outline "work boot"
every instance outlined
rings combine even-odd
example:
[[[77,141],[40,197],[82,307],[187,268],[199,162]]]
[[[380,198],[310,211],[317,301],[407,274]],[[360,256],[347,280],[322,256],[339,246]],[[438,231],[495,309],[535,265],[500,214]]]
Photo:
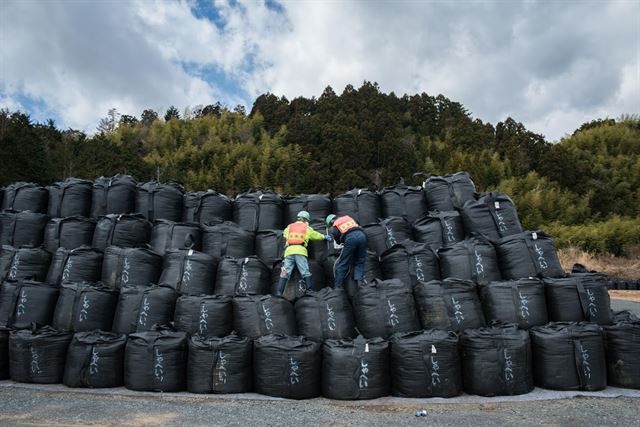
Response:
[[[356,280],[357,287],[359,288],[363,286],[367,285],[367,283],[366,279],[363,278],[359,280]]]
[[[280,277],[278,285],[277,294],[277,296],[282,296],[284,292],[288,279],[289,278],[284,277]]]
[[[306,290],[308,291],[313,289],[312,280],[312,276],[308,276],[304,278],[306,285]]]

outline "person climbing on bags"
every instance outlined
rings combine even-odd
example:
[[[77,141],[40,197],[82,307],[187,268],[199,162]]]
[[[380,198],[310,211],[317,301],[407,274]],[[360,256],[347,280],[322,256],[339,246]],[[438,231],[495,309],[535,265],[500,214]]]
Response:
[[[336,262],[334,288],[342,288],[347,273],[352,262],[354,263],[354,278],[360,286],[364,281],[364,267],[367,250],[367,237],[364,231],[352,217],[348,216],[338,216],[331,214],[326,217],[326,225],[330,227],[330,232],[336,242],[341,243],[343,246],[341,253]]]
[[[297,221],[288,225],[283,232],[283,237],[286,247],[278,286],[277,295],[282,296],[284,292],[286,285],[293,271],[293,267],[297,267],[301,275],[305,281],[307,290],[312,289],[312,279],[308,264],[308,254],[307,247],[309,240],[324,240],[331,241],[331,237],[322,234],[314,230],[309,224],[311,217],[307,211],[300,211],[297,215]]]

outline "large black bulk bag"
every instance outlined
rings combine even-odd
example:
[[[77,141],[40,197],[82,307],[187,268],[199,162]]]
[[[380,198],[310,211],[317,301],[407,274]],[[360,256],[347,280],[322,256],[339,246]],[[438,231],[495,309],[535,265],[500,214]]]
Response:
[[[234,258],[226,257],[220,260],[218,265],[217,276],[215,287],[215,294],[232,296],[237,295],[265,295],[269,293],[270,285],[271,270],[261,259],[255,256],[240,258]]]
[[[4,211],[0,213],[0,244],[14,246],[14,247],[27,246],[36,247],[41,245],[43,241],[44,231],[49,218],[44,214],[27,211],[20,212],[10,211]]]
[[[534,387],[532,367],[531,345],[529,335],[525,330],[518,329],[515,324],[504,324],[490,327],[466,330],[461,337],[462,359],[464,386],[464,391],[469,394],[484,396],[515,395],[523,394],[532,391]]]
[[[283,229],[283,200],[281,196],[273,192],[269,191],[263,192],[259,191],[239,194],[235,199],[233,203],[233,221],[246,230],[254,232],[261,230],[272,229]]]
[[[161,275],[163,258],[158,254],[146,248],[123,248],[116,246],[108,246],[105,251],[103,259],[101,281],[108,286],[115,289],[120,289],[123,285],[134,284],[146,285],[151,284],[157,284]]]
[[[208,254],[190,249],[169,250],[164,257],[162,273],[159,280],[159,284],[171,287],[180,293],[190,295],[213,294],[215,285],[217,265],[217,260]]]
[[[391,373],[392,385],[391,394],[395,396],[414,398],[441,397],[453,397],[462,393],[462,378],[458,336],[452,332],[431,330],[397,334],[390,339],[391,349]]]
[[[198,251],[202,251],[202,233],[198,224],[192,223],[178,223],[166,220],[156,220],[151,231],[150,244],[152,250],[159,254],[164,256],[167,251],[174,249],[192,249]]]
[[[364,269],[364,277],[365,281],[370,282],[376,279],[382,279],[382,274],[378,256],[372,251],[368,250],[366,255]],[[337,255],[332,255],[323,261],[323,268],[325,277],[325,281],[329,286],[334,286],[335,272],[335,266],[338,260]],[[358,284],[353,278],[353,265],[352,265],[349,273],[345,279],[343,285],[350,299],[353,300],[358,289]]]
[[[342,289],[333,289],[328,287],[316,292],[308,292],[295,302],[294,306],[299,334],[308,338],[316,340],[351,338],[357,336],[353,311],[346,292]]]
[[[600,273],[586,273],[584,274],[573,274],[565,278],[544,278],[547,309],[550,321],[572,321],[576,322],[587,321],[602,324],[611,324],[610,300],[607,288],[607,275]]]
[[[424,329],[435,329],[449,331],[461,331],[485,326],[485,320],[476,290],[476,285],[471,281],[456,279],[446,279],[441,281],[420,282],[414,286],[414,296],[421,324]]]
[[[282,297],[293,303],[307,293],[306,282],[302,277],[297,267],[295,267],[287,283]],[[314,260],[308,260],[309,269],[311,273],[312,291],[319,291],[324,288],[326,284],[324,268],[322,264]],[[273,295],[277,294],[278,287],[282,266],[282,262],[275,264],[271,274],[271,283],[270,290]]]
[[[181,184],[174,182],[160,183],[155,181],[151,181],[143,184],[138,184],[135,202],[135,212],[141,214],[150,221],[154,221],[159,219],[163,219],[178,222],[182,220],[183,212],[183,204],[184,188]]]
[[[506,194],[500,193],[486,193],[477,200],[470,200],[465,203],[462,209],[461,214],[465,230],[469,233],[475,233],[483,235],[488,238],[496,240],[503,237],[523,232],[514,203]]]
[[[610,326],[604,326],[606,350],[607,380],[609,385],[620,387],[640,389],[640,346],[640,321],[636,320],[620,321]]]
[[[94,180],[91,203],[91,218],[98,218],[103,215],[116,214],[128,214],[134,212],[135,206],[135,199],[137,191],[137,185],[134,179],[130,175],[117,174],[111,177],[106,177],[102,176]]]
[[[52,320],[59,293],[58,286],[38,282],[25,280],[20,282],[4,282],[0,288],[0,326],[16,329],[20,329],[31,328],[33,322],[39,326],[50,325]]]
[[[176,392],[184,390],[186,386],[187,346],[187,335],[182,332],[176,332],[165,330],[157,330],[153,331],[142,332],[129,335],[125,349],[124,372],[124,384],[127,389],[140,391]]]
[[[26,247],[17,249],[11,246],[3,245],[0,249],[0,281],[8,280],[11,281],[19,281],[25,279],[32,279],[38,281],[44,281],[46,277],[51,259],[51,255],[46,251],[40,248],[34,248]]]
[[[449,211],[463,206],[466,201],[475,199],[475,186],[471,178],[467,172],[459,172],[454,174],[442,176],[433,176],[427,179],[423,185],[428,205],[430,210]]]
[[[71,333],[56,330],[48,326],[34,330],[23,330],[11,332],[9,340],[10,377],[13,381],[26,383],[49,384],[59,383],[63,380],[67,350],[72,337]]]
[[[63,384],[69,387],[102,388],[123,386],[124,381],[124,355],[127,336],[101,331],[77,332],[69,343],[63,380]]]
[[[334,244],[334,241],[318,240],[313,240],[308,242],[308,246],[307,246],[309,258],[321,262],[330,256],[339,253],[339,251]],[[329,235],[329,227],[326,226],[324,220],[320,221],[315,221],[310,224],[314,230],[324,235]]]
[[[155,324],[162,325],[168,324],[171,320],[174,312],[175,304],[178,295],[174,290],[168,287],[160,286],[142,286],[128,285],[121,288],[112,327],[113,332],[124,334],[147,331],[151,330]]]
[[[78,332],[97,330],[111,331],[111,329],[118,300],[118,293],[99,283],[95,284],[85,283],[63,283],[60,288],[60,293],[57,302],[52,322],[52,326],[57,329]]]
[[[427,202],[422,187],[413,187],[402,184],[387,187],[380,191],[380,197],[382,217],[386,218],[392,216],[403,217],[412,222],[423,216],[428,211]]]
[[[61,218],[73,216],[89,217],[91,210],[91,202],[93,182],[76,178],[67,178],[66,180],[55,183],[47,187],[48,191],[48,207],[47,212],[49,217],[56,218]]]
[[[534,327],[530,330],[532,343],[534,367],[534,379],[537,386],[547,389],[597,391],[605,388],[607,384],[604,340],[601,327],[595,324],[566,322],[552,323],[547,325]]]
[[[226,256],[239,258],[249,256],[254,254],[254,233],[246,230],[231,221],[223,221],[202,226],[203,251],[216,258],[220,258]]]
[[[253,341],[248,338],[235,335],[230,335],[222,338],[195,336],[191,337],[188,343],[187,390],[191,393],[244,393],[252,390],[253,370],[252,362],[253,352]]]
[[[320,396],[321,388],[321,343],[309,340],[304,337],[297,337],[278,335],[269,335],[257,339],[254,343],[254,356],[253,360],[254,376],[254,388],[256,392],[264,395],[294,399],[306,399]]]
[[[307,211],[311,216],[312,221],[323,221],[332,211],[332,201],[328,195],[314,194],[302,194],[294,197],[285,198],[284,203],[284,223],[289,224],[295,222],[297,218],[297,214],[301,211]]]
[[[410,224],[406,219],[399,217],[391,217],[381,220],[376,223],[365,225],[363,229],[367,236],[367,240],[368,248],[380,256],[388,249],[395,245],[412,239],[412,234]]]
[[[342,400],[373,399],[389,395],[390,391],[390,381],[389,362],[390,358],[389,343],[381,338],[366,339],[361,336],[354,339],[330,340],[325,340],[322,349],[323,354],[322,373],[322,395],[327,398]]]
[[[254,339],[264,335],[272,334],[295,335],[297,331],[295,317],[294,309],[291,303],[284,298],[274,297],[270,295],[262,296],[250,296],[239,296],[233,298],[233,316],[234,330],[240,335]]]
[[[383,277],[386,279],[398,279],[407,285],[412,286],[420,282],[440,279],[440,273],[438,259],[436,253],[426,245],[408,241],[405,241],[389,249],[382,254],[380,261]]]
[[[25,211],[29,211],[43,214],[47,212],[48,192],[46,188],[33,183],[17,182],[8,185],[4,189],[2,208],[4,210]]]
[[[496,242],[496,251],[498,255],[500,269],[503,279],[516,279],[528,277],[563,277],[565,273],[560,263],[556,250],[550,237],[541,231],[533,232],[528,231],[518,234],[505,237]]]
[[[334,198],[333,201],[333,213],[339,216],[347,215],[353,218],[359,225],[366,225],[372,223],[376,223],[382,214],[379,197],[377,194],[367,189],[361,189],[355,188]]]
[[[424,243],[433,248],[437,249],[443,246],[464,240],[465,234],[460,215],[457,211],[441,211],[443,212],[433,211],[415,221],[412,225],[414,240],[421,243]]]
[[[9,342],[10,330],[7,328],[0,327],[0,380],[4,380],[10,378],[9,367]]]
[[[152,224],[139,214],[123,215],[114,215],[101,216],[97,222],[92,242],[93,247],[104,251],[108,246],[133,247],[149,243]]]
[[[91,246],[96,224],[95,220],[83,217],[75,216],[64,218],[53,218],[47,224],[44,230],[44,248],[53,254],[58,248],[74,249],[84,245]]]
[[[487,321],[499,321],[505,323],[515,323],[523,329],[546,324],[548,319],[544,284],[537,278],[506,281],[492,282],[479,288],[484,315]]]
[[[385,280],[376,279],[359,288],[354,298],[354,312],[357,326],[364,337],[368,338],[377,337],[388,338],[393,334],[399,332],[408,332],[420,329],[420,323],[416,312],[414,300],[411,288],[397,279]]]
[[[46,280],[47,283],[60,284],[63,282],[80,282],[84,281],[91,282],[95,282],[99,281],[101,277],[103,257],[103,251],[84,246],[71,250],[60,248],[56,251],[52,259]]]
[[[502,279],[498,264],[498,260],[494,246],[488,240],[481,238],[472,238],[451,245],[440,248],[437,252],[439,258],[441,274],[441,278],[457,278],[465,280],[471,280],[477,283],[482,284],[488,283],[492,281],[498,281]]]
[[[189,335],[214,336],[225,336],[232,332],[233,328],[232,312],[233,308],[231,297],[222,295],[213,295],[191,296],[183,295],[177,299],[174,314],[174,326],[176,330],[188,333]]]
[[[254,245],[255,249],[255,253],[270,269],[278,261],[284,259],[285,243],[282,230],[260,230],[255,235],[255,241]]]
[[[232,200],[225,195],[210,189],[206,191],[184,193],[183,208],[183,221],[204,224],[218,219],[227,220],[232,220],[233,205]]]

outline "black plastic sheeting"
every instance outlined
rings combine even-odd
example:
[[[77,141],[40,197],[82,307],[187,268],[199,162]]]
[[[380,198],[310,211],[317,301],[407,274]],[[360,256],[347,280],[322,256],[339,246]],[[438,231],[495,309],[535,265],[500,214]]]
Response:
[[[101,277],[103,257],[103,251],[84,246],[75,249],[69,250],[60,247],[55,253],[52,258],[49,270],[47,275],[46,282],[59,285],[63,282],[80,282],[84,281],[91,282],[95,282],[99,281]]]
[[[415,285],[413,292],[421,324],[423,329],[435,329],[449,331],[462,331],[466,329],[473,329],[485,326],[485,320],[474,282],[457,279],[446,279],[442,281],[421,282]]]
[[[253,366],[252,362],[253,350],[253,341],[248,338],[235,335],[231,335],[219,338],[195,336],[191,337],[188,343],[187,390],[192,393],[243,393],[251,391],[253,382]]]
[[[364,268],[364,278],[367,282],[371,282],[375,279],[382,279],[382,274],[378,256],[372,251],[368,250],[366,256]],[[325,281],[328,285],[333,286],[335,275],[335,265],[337,261],[337,256],[334,255],[327,258],[323,263],[323,267],[325,275]],[[353,278],[353,265],[343,284],[346,291],[350,299],[353,300],[358,289],[357,283]]]
[[[458,336],[452,332],[427,330],[400,334],[396,334],[390,339],[391,347],[391,373],[392,385],[391,394],[395,396],[413,398],[446,397],[453,397],[462,393],[462,378]]]
[[[159,280],[159,284],[171,287],[180,293],[190,295],[213,294],[216,278],[217,260],[211,256],[205,253],[192,250],[181,249],[168,251],[164,257],[163,266],[163,270]]]
[[[124,356],[127,336],[101,331],[92,331],[76,333],[68,347],[63,382],[67,387],[100,388],[121,387],[124,382]]]
[[[128,214],[134,212],[135,208],[135,200],[137,192],[137,186],[136,181],[129,175],[117,174],[111,177],[106,177],[102,176],[96,179],[93,184],[91,211],[91,218],[98,218],[101,216],[111,214]]]
[[[476,200],[470,200],[465,203],[462,209],[461,214],[465,230],[469,233],[475,233],[483,235],[488,238],[496,240],[511,235],[518,234],[523,232],[518,216],[515,204],[510,197],[503,193],[485,193]]]
[[[255,236],[255,253],[270,269],[278,261],[284,259],[285,244],[282,230],[264,230],[256,232]]]
[[[450,244],[463,241],[465,237],[465,232],[460,214],[456,211],[445,211],[441,212],[433,211],[415,221],[412,225],[414,240],[418,242],[426,244],[435,249]]]
[[[232,314],[233,306],[231,297],[222,295],[212,295],[190,296],[183,295],[177,299],[173,318],[175,329],[193,335],[197,334],[201,336],[216,337],[225,336],[232,332],[233,328],[233,319]]]
[[[390,356],[389,343],[379,337],[368,339],[359,336],[354,339],[332,340],[324,341],[322,349],[323,354],[322,369],[322,395],[330,399],[347,400],[372,399],[389,395],[391,387],[389,366]]]
[[[124,373],[124,383],[126,388],[139,391],[177,392],[186,389],[187,347],[187,333],[159,330],[136,333],[129,335],[125,350]]]
[[[43,241],[44,231],[49,218],[44,214],[27,211],[22,212],[10,211],[4,211],[0,213],[0,244],[17,247],[26,246],[37,247],[41,245]]]
[[[256,392],[266,395],[291,399],[306,399],[320,396],[321,390],[321,371],[322,361],[320,343],[308,340],[304,337],[297,337],[277,335],[268,335],[255,340],[253,365],[254,371],[254,388]]]
[[[414,300],[411,288],[397,279],[383,280],[376,279],[359,288],[354,298],[354,312],[357,326],[362,335],[367,338],[377,337],[388,338],[393,334],[399,332],[408,332],[420,329],[420,323],[416,312]]]
[[[4,189],[2,207],[3,210],[28,211],[45,214],[47,212],[48,196],[48,192],[46,188],[33,183],[19,182],[7,185]]]
[[[212,190],[193,192],[184,194],[184,198],[183,221],[204,224],[220,219],[225,220],[231,220],[233,212],[233,204],[231,199],[225,195]]]
[[[403,184],[387,187],[380,191],[380,198],[382,214],[384,218],[395,216],[406,218],[410,223],[423,216],[428,210],[427,201],[423,189],[419,186],[415,187],[407,186]]]
[[[58,248],[73,249],[86,245],[91,246],[96,225],[96,220],[77,216],[51,219],[47,224],[44,230],[44,248],[53,254]]]
[[[454,174],[442,176],[433,176],[428,178],[423,185],[424,187],[429,210],[450,211],[463,206],[466,201],[475,199],[475,186],[471,178],[467,172],[459,172]]]
[[[483,328],[466,330],[461,337],[462,359],[464,386],[464,392],[484,396],[517,395],[531,392],[534,387],[532,365],[531,344],[528,332],[517,328],[516,324],[506,324]]]
[[[640,389],[640,349],[640,320],[627,320],[619,321],[612,325],[604,327],[605,340],[606,346],[607,380],[609,385],[619,387]]]
[[[342,289],[325,288],[317,292],[308,292],[295,302],[295,310],[298,330],[299,334],[311,339],[317,340],[353,338],[357,335],[353,311],[346,292]]]
[[[62,283],[51,326],[59,330],[67,330],[77,332],[96,330],[110,331],[111,329],[118,300],[118,292],[101,284],[81,283]]]
[[[302,277],[297,267],[295,267],[288,281],[282,296],[290,302],[294,302],[306,294],[306,282]],[[311,273],[312,291],[319,291],[323,289],[326,284],[324,267],[318,262],[314,260],[308,260],[309,269]],[[271,274],[271,283],[270,290],[273,295],[276,295],[282,266],[282,261],[275,264]]]
[[[25,280],[17,283],[8,282],[4,282],[0,288],[0,326],[16,329],[24,329],[31,328],[33,323],[39,326],[50,325],[52,320],[59,293],[58,287],[54,285],[49,285],[44,283]]]
[[[178,223],[166,220],[156,220],[151,231],[150,244],[152,250],[159,254],[164,256],[167,251],[174,249],[192,249],[198,251],[202,251],[202,233],[199,225],[194,223]]]
[[[0,380],[4,380],[10,378],[9,367],[9,342],[10,330],[7,328],[0,327]]]
[[[496,251],[498,255],[501,273],[504,279],[515,279],[527,277],[563,277],[565,273],[560,263],[556,250],[550,237],[546,234],[540,231],[533,232],[529,231],[518,234],[508,236],[497,241],[496,246]]]
[[[68,346],[72,338],[72,333],[58,331],[48,326],[35,330],[24,330],[11,332],[9,340],[10,377],[13,381],[25,383],[54,384],[62,382],[64,371]]]
[[[270,287],[271,270],[261,259],[255,256],[240,258],[232,258],[226,257],[220,260],[218,265],[216,285],[215,286],[215,294],[234,296],[235,295],[265,295],[269,293]]]
[[[378,256],[382,256],[383,253],[395,245],[402,243],[413,238],[411,227],[409,223],[406,219],[399,217],[390,217],[373,224],[369,224],[363,227],[363,229],[367,236],[369,249],[374,251]]]
[[[56,218],[61,218],[75,216],[89,217],[91,210],[91,202],[93,182],[76,178],[67,178],[66,180],[55,183],[47,187],[48,191],[48,207],[47,212],[49,217]]]
[[[583,274],[574,274],[566,278],[544,279],[547,309],[550,321],[571,321],[575,322],[588,321],[603,324],[611,324],[610,305],[610,298],[608,292],[606,275],[599,273],[587,273]]]
[[[157,284],[161,275],[163,258],[158,254],[147,248],[123,248],[116,246],[108,246],[104,253],[101,281],[112,288],[119,289],[124,285],[133,284],[144,285]]]
[[[492,282],[479,288],[483,311],[487,321],[499,321],[505,323],[516,323],[522,329],[528,329],[533,326],[539,326],[548,323],[544,284],[537,278],[506,281]]]
[[[248,192],[240,194],[235,198],[233,205],[233,221],[246,230],[254,232],[261,230],[274,229],[283,229],[283,213],[284,205],[282,197],[274,192],[269,191],[263,192],[259,191],[257,192]]]
[[[138,184],[135,202],[135,212],[141,214],[150,221],[162,219],[178,222],[182,220],[183,214],[183,204],[184,188],[181,184],[174,182],[161,183],[154,181],[150,181],[142,184]]]
[[[284,199],[284,223],[289,224],[296,221],[298,212],[303,211],[307,211],[311,216],[311,221],[324,221],[326,217],[332,212],[332,202],[328,195],[314,194],[302,194]]]
[[[600,326],[590,323],[557,322],[542,326],[535,327],[530,330],[533,352],[535,384],[546,389],[595,391],[604,389],[607,385],[605,353],[602,330]]]
[[[112,330],[117,333],[125,334],[148,331],[152,329],[155,324],[164,325],[169,323],[172,319],[178,294],[172,288],[161,286],[140,286],[128,285],[121,288],[113,322]]]
[[[46,251],[40,248],[31,248],[27,247],[18,249],[11,246],[4,245],[0,249],[0,280],[19,281],[26,279],[30,279],[43,282],[46,278],[52,256]]]
[[[92,243],[92,247],[105,251],[108,246],[133,247],[149,243],[150,238],[151,228],[151,223],[145,219],[142,215],[136,214],[119,215],[111,214],[99,218],[96,225]]]
[[[220,258],[225,256],[234,257],[244,257],[254,255],[254,233],[247,231],[231,221],[224,221],[202,226],[203,242],[203,247],[202,251],[216,258]]]
[[[294,309],[291,303],[283,298],[268,295],[264,296],[240,296],[233,298],[233,315],[234,329],[239,335],[248,337],[252,339],[271,334],[296,335],[297,330]]]
[[[377,194],[367,189],[361,189],[355,188],[338,196],[333,199],[333,213],[338,216],[342,216],[346,215],[350,216],[361,226],[377,222],[382,216],[380,201]]]
[[[380,258],[380,263],[384,279],[398,279],[407,285],[412,287],[420,282],[423,282],[440,279],[440,272],[438,258],[434,250],[426,245],[409,241],[406,241],[396,245],[384,252]]]
[[[502,279],[498,264],[498,260],[494,246],[490,242],[483,238],[478,237],[469,239],[447,246],[440,248],[437,252],[439,257],[441,273],[441,278],[457,278],[465,280],[471,280],[480,284],[484,284],[494,281],[498,281]]]

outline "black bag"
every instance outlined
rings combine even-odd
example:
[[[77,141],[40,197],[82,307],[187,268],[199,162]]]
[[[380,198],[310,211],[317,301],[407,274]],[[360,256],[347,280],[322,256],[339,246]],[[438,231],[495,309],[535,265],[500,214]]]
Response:
[[[282,230],[263,230],[257,232],[255,235],[255,253],[270,269],[278,261],[284,259],[285,243]]]
[[[440,248],[437,252],[439,258],[441,274],[441,278],[456,278],[466,280],[471,280],[479,284],[484,284],[494,281],[500,281],[502,278],[498,265],[498,260],[494,246],[488,240],[481,238],[472,238],[451,245]]]
[[[10,378],[9,367],[9,342],[10,330],[7,328],[0,327],[0,380],[4,380]]]
[[[115,246],[108,246],[104,253],[102,269],[101,281],[110,287],[116,289],[120,289],[123,285],[133,284],[146,285],[158,283],[162,270],[163,257],[147,248],[123,248]]]
[[[91,202],[93,182],[76,178],[67,178],[66,180],[55,183],[47,187],[48,191],[48,216],[52,218],[61,218],[74,216],[89,217],[91,209]]]
[[[508,236],[499,240],[496,244],[496,251],[498,255],[500,270],[504,279],[516,279],[530,277],[563,277],[565,273],[560,263],[556,250],[550,237],[541,231],[535,232],[526,232],[514,235]]]
[[[68,349],[63,380],[63,384],[69,387],[101,388],[118,387],[124,385],[124,359],[125,347],[127,339],[126,335],[121,335],[97,330],[97,331],[76,333],[70,343]]]
[[[414,286],[414,296],[423,329],[435,329],[447,331],[461,331],[485,326],[485,321],[479,299],[476,290],[476,286],[473,282],[459,279],[446,279],[441,281],[420,282]]]
[[[194,223],[178,223],[166,220],[156,220],[151,231],[150,244],[152,250],[159,254],[164,256],[167,251],[174,249],[191,249],[198,251],[202,251],[202,234],[199,225]]]
[[[176,302],[174,317],[174,326],[176,330],[188,333],[190,335],[199,335],[209,337],[215,337],[225,336],[232,332],[233,328],[232,305],[232,297],[221,295],[197,296],[187,296],[185,295],[178,298]]]
[[[299,334],[308,338],[320,341],[328,339],[354,338],[357,334],[353,312],[346,292],[342,289],[333,289],[328,287],[316,292],[308,292],[297,300],[294,306]]]
[[[377,337],[388,338],[394,333],[415,331],[420,329],[420,324],[416,312],[413,295],[410,287],[396,279],[382,281],[377,279],[359,288],[354,298],[354,312],[357,325],[363,336],[367,338]]]
[[[279,335],[268,335],[254,340],[254,386],[256,392],[264,395],[294,399],[306,399],[320,396],[321,388],[321,356],[320,343],[308,340],[304,337],[295,337]]]
[[[83,246],[91,246],[96,224],[96,220],[77,216],[72,217],[51,219],[47,224],[44,230],[44,248],[51,253],[55,253],[58,248],[73,249]]]
[[[310,240],[307,247],[309,259],[311,259],[322,262],[330,256],[339,254],[339,250],[335,246],[333,241],[319,240]],[[310,224],[314,230],[324,235],[330,235],[329,229],[326,225],[324,221],[315,221]]]
[[[462,209],[462,218],[465,229],[468,233],[475,233],[483,235],[488,238],[496,240],[511,235],[518,234],[523,232],[517,213],[516,207],[510,197],[503,193],[485,193],[476,200],[468,200],[464,205]]]
[[[160,286],[142,286],[128,285],[121,288],[112,327],[113,332],[124,334],[147,331],[151,330],[154,325],[164,325],[170,322],[174,313],[175,303],[178,296],[174,290],[168,287]]]
[[[516,323],[522,329],[527,329],[533,326],[539,326],[547,323],[548,319],[544,284],[538,279],[533,278],[507,281],[492,282],[479,288],[483,310],[487,321],[499,321],[505,323]]]
[[[184,194],[184,198],[183,221],[204,224],[218,219],[227,220],[231,220],[233,207],[232,200],[225,195],[212,190],[191,192]]]
[[[449,211],[462,207],[466,201],[475,199],[475,186],[471,178],[467,172],[459,172],[451,175],[439,176],[432,176],[427,179],[423,185],[428,205],[430,210]]]
[[[619,321],[612,325],[604,327],[606,349],[607,381],[609,385],[619,387],[640,389],[640,349],[640,320],[634,320]]]
[[[12,211],[4,211],[0,213],[0,244],[18,247],[24,246],[39,247],[43,242],[44,230],[48,221],[48,217],[44,214],[27,211],[20,212]]]
[[[416,283],[440,279],[440,272],[438,260],[436,253],[426,245],[408,241],[406,241],[400,244],[396,245],[383,253],[380,259],[382,272],[385,279],[398,279],[412,288]]]
[[[25,211],[29,211],[43,214],[47,212],[48,192],[46,188],[33,183],[21,182],[17,182],[8,185],[4,188],[2,210]]]
[[[137,185],[134,179],[129,175],[117,174],[111,177],[106,177],[102,176],[96,179],[93,184],[91,208],[91,218],[98,218],[105,215],[114,214],[128,214],[135,211],[135,201],[137,190]]]
[[[544,279],[547,309],[550,321],[571,321],[575,322],[588,321],[603,324],[611,324],[610,300],[607,288],[607,276],[602,273],[586,273],[584,274],[573,274],[569,277],[553,279],[549,278]]]
[[[359,336],[354,339],[332,340],[325,340],[322,349],[323,354],[322,371],[322,394],[325,398],[344,400],[372,399],[389,395],[390,391],[390,381],[389,362],[390,358],[389,343],[378,337],[369,339]]]
[[[187,390],[191,393],[243,393],[251,391],[253,371],[252,361],[253,351],[253,341],[248,338],[231,335],[222,338],[193,336],[188,343]]]
[[[103,257],[103,252],[99,250],[84,246],[76,249],[68,250],[60,247],[55,253],[52,259],[47,276],[46,282],[59,285],[63,282],[95,282],[99,281],[101,277]]]
[[[127,389],[140,391],[178,392],[186,389],[187,347],[187,333],[159,329],[158,330],[129,334],[125,350],[124,373],[124,384]]]
[[[245,230],[233,222],[227,221],[222,222],[212,223],[202,226],[203,244],[203,249],[202,251],[216,258],[221,258],[225,256],[240,258],[250,256],[254,254],[254,233]]]
[[[218,265],[216,286],[215,287],[215,294],[235,296],[233,295],[265,295],[269,293],[271,272],[270,268],[259,258],[255,256],[241,258],[232,258],[226,257],[222,259]]]
[[[66,332],[58,331],[48,326],[35,330],[23,330],[10,332],[9,345],[10,375],[13,381],[26,383],[47,384],[53,384],[62,382],[64,373],[67,350],[73,334]]]
[[[246,230],[254,232],[262,230],[283,228],[283,200],[281,196],[271,191],[259,192],[249,192],[238,195],[233,202],[233,221]]]
[[[295,267],[287,283],[282,297],[293,303],[303,296],[307,293],[306,282],[302,277],[297,267]],[[316,261],[312,260],[308,260],[309,269],[311,273],[312,291],[319,291],[325,288],[326,283],[325,278],[324,267]],[[276,263],[271,273],[271,284],[270,288],[273,295],[277,295],[278,286],[283,262]]]
[[[196,251],[189,249],[169,250],[164,257],[163,266],[163,270],[159,280],[159,284],[171,287],[180,293],[190,295],[213,294],[216,278],[217,261],[211,256],[205,253]]]
[[[150,221],[162,219],[177,222],[182,221],[183,211],[183,204],[184,188],[181,184],[174,182],[160,183],[156,181],[151,181],[146,183],[138,184],[135,202],[135,212],[141,214]]]
[[[110,214],[99,218],[97,222],[92,242],[92,246],[103,251],[109,246],[132,247],[146,244],[150,241],[151,223],[145,219],[142,215],[135,214],[127,215],[120,215]]]
[[[359,225],[365,225],[377,222],[382,216],[380,201],[377,194],[367,189],[361,189],[355,188],[338,196],[333,199],[333,213],[339,216],[347,215],[353,218]]]
[[[574,390],[595,391],[604,389],[607,385],[605,353],[602,330],[598,325],[586,323],[558,322],[542,326],[533,327],[530,331],[533,352],[535,384],[540,387],[559,390]]]
[[[435,211],[427,214],[414,222],[412,225],[414,240],[418,242],[426,244],[434,249],[437,249],[446,245],[463,241],[465,237],[465,233],[460,215],[457,211],[445,211],[441,212]]]
[[[529,335],[526,331],[518,329],[515,324],[506,324],[489,327],[465,330],[461,337],[463,375],[464,381],[464,392],[484,396],[517,395],[531,392],[534,387],[532,369],[531,345]]]
[[[67,330],[77,332],[96,330],[110,331],[111,329],[118,300],[118,293],[101,284],[94,284],[86,283],[65,283],[61,285],[59,297],[56,305],[52,322],[53,327],[59,330]]]
[[[272,334],[295,335],[297,331],[294,310],[292,304],[283,298],[266,295],[264,296],[239,296],[233,298],[233,315],[234,329],[239,335],[248,337],[254,339],[264,335]]]
[[[368,250],[366,256],[364,268],[364,280],[371,283],[374,279],[382,279],[382,274],[378,256],[372,251]],[[335,266],[338,260],[338,256],[332,255],[323,262],[323,266],[325,277],[325,281],[328,286],[334,286],[335,274]],[[352,264],[350,272],[345,279],[343,285],[350,299],[353,300],[358,289],[357,283],[353,278],[353,266]]]
[[[50,325],[52,320],[59,293],[58,286],[38,282],[25,280],[20,282],[4,282],[0,289],[0,326],[16,329],[24,329],[31,328],[33,323],[39,326]]]
[[[380,191],[380,199],[381,203],[382,217],[386,218],[394,216],[406,218],[410,223],[423,216],[428,211],[427,202],[422,187],[412,187],[401,184],[398,185],[387,187]]]
[[[11,246],[4,245],[0,249],[0,280],[19,281],[26,279],[31,279],[39,281],[44,281],[48,272],[51,256],[48,252],[40,248],[34,248],[26,247],[17,249]]]
[[[441,397],[453,397],[462,393],[462,377],[458,336],[452,332],[429,330],[394,335],[390,340],[391,348],[391,373],[392,385],[391,394],[395,396],[414,398]]]
[[[406,219],[399,217],[392,217],[381,220],[376,223],[365,225],[363,229],[367,236],[367,242],[368,248],[376,253],[380,257],[387,250],[397,244],[403,243],[413,238],[410,225]]]
[[[312,221],[324,221],[327,216],[332,212],[332,201],[328,195],[314,194],[303,194],[293,197],[285,198],[284,203],[284,221],[287,225],[297,220],[297,214],[301,211],[307,211],[311,215]]]

